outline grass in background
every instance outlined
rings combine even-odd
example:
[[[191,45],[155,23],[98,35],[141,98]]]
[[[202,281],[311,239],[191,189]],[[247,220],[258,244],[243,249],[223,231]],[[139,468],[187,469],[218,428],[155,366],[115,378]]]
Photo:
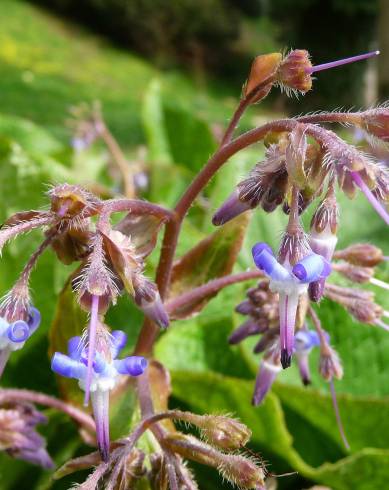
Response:
[[[174,103],[190,105],[193,109],[213,120],[224,122],[233,108],[234,100],[229,96],[226,88],[213,81],[210,87],[197,88],[187,76],[176,71],[160,72],[149,63],[125,51],[114,48],[107,42],[66,21],[61,20],[41,9],[17,0],[2,0],[0,7],[0,62],[1,66],[0,89],[0,112],[11,114],[27,118],[47,128],[62,139],[66,137],[64,122],[69,106],[84,101],[101,100],[108,123],[121,142],[130,145],[143,142],[139,113],[143,95],[150,81],[156,77],[161,78],[164,94]],[[238,87],[235,95],[240,95]]]

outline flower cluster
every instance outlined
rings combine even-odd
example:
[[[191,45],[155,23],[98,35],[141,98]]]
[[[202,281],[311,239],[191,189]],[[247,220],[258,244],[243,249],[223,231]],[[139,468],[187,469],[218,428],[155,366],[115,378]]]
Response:
[[[0,362],[2,371],[11,352],[22,347],[24,343],[40,324],[40,314],[31,304],[29,289],[30,275],[40,255],[51,245],[59,260],[66,264],[80,262],[72,283],[81,308],[90,313],[90,322],[81,339],[71,339],[69,356],[55,355],[53,361],[53,369],[60,374],[77,378],[85,391],[85,405],[89,400],[89,395],[92,391],[95,416],[98,423],[98,438],[103,457],[107,457],[108,447],[108,391],[114,387],[117,374],[140,375],[146,367],[146,360],[142,358],[129,358],[120,361],[115,359],[124,343],[124,334],[115,332],[110,336],[103,325],[104,314],[122,292],[126,291],[136,304],[150,320],[162,327],[168,327],[169,319],[162,302],[156,285],[144,276],[145,259],[154,247],[158,230],[170,217],[170,212],[144,201],[121,199],[102,201],[96,196],[79,186],[64,184],[52,188],[49,192],[51,205],[49,211],[30,211],[17,213],[7,220],[0,232],[0,250],[11,238],[37,228],[44,227],[45,239],[30,258],[17,281],[0,306]],[[113,228],[110,223],[111,213],[126,212],[125,217]],[[96,224],[91,218],[97,216]]]

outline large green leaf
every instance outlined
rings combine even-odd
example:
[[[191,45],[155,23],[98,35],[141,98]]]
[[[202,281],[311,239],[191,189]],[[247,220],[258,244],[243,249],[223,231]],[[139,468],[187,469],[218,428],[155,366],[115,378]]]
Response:
[[[195,373],[188,371],[174,371],[173,376],[173,394],[191,409],[200,413],[216,413],[222,411],[232,412],[251,428],[252,434],[251,444],[254,449],[261,451],[262,457],[271,461],[274,456],[286,462],[290,469],[297,471],[306,478],[329,486],[335,490],[354,488],[359,490],[382,488],[383,483],[389,476],[388,464],[389,460],[389,449],[370,449],[364,448],[350,456],[342,458],[333,463],[326,463],[316,468],[306,463],[296,448],[295,434],[300,430],[301,425],[288,426],[281,404],[276,395],[270,393],[262,406],[254,408],[248,403],[253,387],[252,382],[210,373]],[[317,453],[328,450],[328,435],[324,428],[316,429],[320,422],[320,411],[323,407],[317,408],[317,412],[311,421],[304,413],[309,411],[315,400],[311,397],[300,400],[300,411],[302,422],[309,425],[311,438],[316,438],[313,445],[308,443],[308,448]],[[375,402],[365,400],[350,400],[349,410],[355,410],[355,424]],[[356,430],[356,435],[349,437],[353,444],[359,438],[361,433],[365,431],[364,435],[365,441],[374,426],[380,423],[382,416],[382,412],[376,411],[368,425]],[[284,400],[299,398],[303,389],[295,389],[294,392],[285,393]],[[388,433],[388,427],[382,427],[383,432]],[[382,443],[385,436],[379,436]],[[387,411],[388,405],[382,405]],[[309,430],[304,436],[309,437]],[[281,385],[278,391],[283,391]],[[272,466],[272,471],[277,469]]]
[[[231,273],[241,247],[248,222],[249,215],[242,215],[229,222],[211,235],[205,238],[191,249],[174,263],[172,274],[170,297],[174,298],[194,288],[205,284],[211,280]],[[184,306],[174,312],[175,318],[184,318],[200,311],[212,296],[209,296]]]
[[[81,335],[86,324],[87,320],[87,314],[80,307],[71,285],[71,279],[69,279],[59,295],[54,318],[49,333],[49,352],[50,358],[56,352],[67,353],[67,347],[68,341],[71,337]],[[75,380],[60,376],[56,376],[62,397],[66,400],[78,405],[82,405],[82,394]]]

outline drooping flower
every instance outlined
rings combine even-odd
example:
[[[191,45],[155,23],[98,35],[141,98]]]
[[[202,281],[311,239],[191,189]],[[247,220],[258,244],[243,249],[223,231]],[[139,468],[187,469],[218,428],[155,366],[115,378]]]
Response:
[[[322,278],[326,278],[331,273],[331,267],[328,261],[321,256],[312,252],[306,243],[302,254],[296,250],[288,239],[284,240],[280,248],[279,262],[275,257],[270,247],[265,243],[258,243],[252,249],[255,265],[264,272],[270,280],[269,286],[271,291],[279,293],[280,344],[281,354],[281,363],[284,369],[289,367],[293,350],[294,333],[297,309],[300,296],[307,293],[309,284]]]
[[[0,376],[1,376],[11,353],[22,348],[28,339],[36,330],[39,326],[41,318],[40,312],[34,307],[30,306],[28,309],[28,315],[26,320],[21,319],[13,321],[8,321],[6,317],[0,317]]]
[[[0,407],[0,449],[5,451],[12,457],[26,461],[32,464],[39,465],[46,469],[51,469],[54,465],[45,447],[45,440],[36,430],[36,424],[47,423],[47,418],[34,408],[33,404],[26,403],[8,403]]]
[[[102,324],[97,324],[95,343],[95,349],[93,358],[91,378],[88,378],[88,369],[89,349],[82,337],[74,337],[69,340],[68,347],[68,355],[57,352],[53,355],[51,366],[54,372],[63,376],[77,379],[82,390],[89,390],[91,395],[94,416],[96,423],[97,439],[100,452],[103,460],[107,460],[109,455],[109,393],[115,386],[120,375],[138,376],[144,373],[147,367],[147,361],[144,357],[132,356],[121,359],[117,359],[120,352],[125,346],[127,338],[123,331],[117,330],[110,333]]]

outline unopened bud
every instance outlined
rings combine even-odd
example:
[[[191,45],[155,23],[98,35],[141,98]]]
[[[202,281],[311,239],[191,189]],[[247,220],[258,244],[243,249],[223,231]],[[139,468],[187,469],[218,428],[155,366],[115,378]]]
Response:
[[[374,267],[383,261],[383,254],[381,249],[373,245],[369,244],[354,244],[343,250],[338,251],[334,254],[334,258],[344,260],[352,264],[357,266],[368,267]]]
[[[389,108],[379,108],[366,111],[362,114],[360,124],[363,129],[370,134],[381,139],[387,143],[389,140]]]
[[[218,470],[224,478],[233,483],[239,488],[248,489],[255,489],[264,488],[264,480],[265,476],[263,468],[261,467],[250,459],[240,455],[228,455],[219,465]]]
[[[257,489],[264,485],[264,473],[263,468],[251,460],[242,455],[233,455],[224,453],[201,441],[192,436],[176,433],[167,436],[160,442],[171,451],[180,455],[187,459],[216,468],[222,475],[225,478],[232,483],[243,489]]]
[[[300,92],[304,94],[312,89],[312,79],[309,71],[312,67],[308,51],[296,49],[298,50],[292,50],[282,61],[277,71],[277,79],[281,85],[287,90]]]
[[[327,344],[329,343],[324,343],[321,349],[319,365],[319,372],[323,378],[327,381],[331,381],[334,377],[340,380],[343,376],[343,369],[338,355],[334,349]]]
[[[92,207],[97,205],[99,201],[91,194],[90,194],[79,186],[66,184],[62,184],[51,189],[49,193],[51,200],[51,211],[56,214],[60,218],[72,218],[80,214],[88,206]]]
[[[238,190],[235,190],[215,213],[212,219],[213,225],[218,226],[222,225],[244,212],[254,207],[248,202],[240,200],[239,194]]]
[[[335,270],[351,281],[357,283],[366,283],[370,281],[374,274],[374,268],[355,266],[349,263],[341,263],[334,266],[334,270]]]
[[[248,79],[244,89],[244,96],[247,97],[255,93],[252,103],[257,102],[265,97],[269,92],[273,84],[275,75],[282,58],[281,53],[273,53],[257,56],[253,61]]]
[[[362,323],[375,324],[377,320],[379,320],[383,314],[383,309],[378,305],[372,301],[350,300],[346,307],[348,312],[358,321]]]
[[[229,343],[233,345],[239,343],[243,340],[250,336],[258,334],[263,332],[267,329],[268,323],[266,322],[259,322],[254,319],[250,318],[244,323],[239,327],[233,331],[228,340]]]
[[[162,328],[166,328],[169,324],[169,318],[161,299],[157,286],[140,274],[134,275],[134,286],[135,294],[134,299],[136,304],[141,308],[145,315]]]
[[[201,416],[187,412],[183,412],[182,416],[180,416],[180,419],[188,422],[199,428],[202,436],[206,442],[220,449],[227,450],[233,450],[238,449],[246,445],[251,436],[251,431],[244,424],[233,418],[221,415],[205,415]]]

